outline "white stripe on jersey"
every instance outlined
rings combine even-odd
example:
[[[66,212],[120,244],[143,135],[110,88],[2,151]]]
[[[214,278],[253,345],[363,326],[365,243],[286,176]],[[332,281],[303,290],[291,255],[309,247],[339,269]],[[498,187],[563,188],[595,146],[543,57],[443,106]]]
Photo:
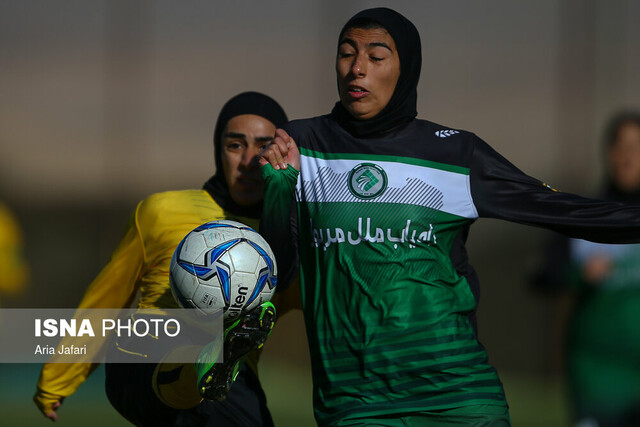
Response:
[[[469,175],[427,167],[389,161],[374,161],[367,159],[323,159],[301,155],[301,172],[297,184],[297,201],[315,202],[395,203],[422,206],[470,219],[479,217],[470,192],[470,180]],[[354,196],[349,189],[348,182],[350,170],[362,163],[370,163],[380,166],[385,172],[388,179],[388,187],[380,196],[370,199],[362,199]]]

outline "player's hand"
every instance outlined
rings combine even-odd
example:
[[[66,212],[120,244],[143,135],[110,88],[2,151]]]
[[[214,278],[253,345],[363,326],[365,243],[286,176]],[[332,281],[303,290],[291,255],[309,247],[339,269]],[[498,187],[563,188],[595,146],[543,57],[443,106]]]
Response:
[[[259,161],[260,167],[270,163],[276,170],[285,169],[290,165],[294,167],[295,169],[300,170],[300,153],[296,144],[293,138],[289,136],[287,132],[281,129],[277,129],[275,137],[271,144],[270,144],[261,151],[259,155]]]
[[[38,390],[36,394],[33,399],[35,403],[45,417],[53,421],[57,421],[58,416],[57,411],[61,405],[64,399],[63,397],[55,396],[51,394]]]
[[[48,418],[52,420],[53,421],[57,421],[57,416],[58,418],[57,411],[58,409],[61,405],[61,401],[57,401],[59,402],[54,403],[50,412],[44,414],[46,418]]]

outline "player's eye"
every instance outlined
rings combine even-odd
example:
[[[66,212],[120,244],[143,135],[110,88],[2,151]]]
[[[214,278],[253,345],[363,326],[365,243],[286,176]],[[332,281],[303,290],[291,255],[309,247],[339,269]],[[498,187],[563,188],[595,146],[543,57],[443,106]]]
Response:
[[[383,48],[379,47],[375,47],[369,51],[369,57],[371,61],[376,62],[382,61],[389,57],[387,50]]]
[[[264,141],[260,143],[258,148],[261,150],[270,145],[273,141]]]
[[[236,141],[230,141],[225,144],[225,149],[228,151],[234,152],[242,150],[244,146],[240,142]]]
[[[355,54],[354,49],[349,46],[347,44],[347,46],[340,48],[338,52],[338,56],[340,59],[345,58],[353,57]]]

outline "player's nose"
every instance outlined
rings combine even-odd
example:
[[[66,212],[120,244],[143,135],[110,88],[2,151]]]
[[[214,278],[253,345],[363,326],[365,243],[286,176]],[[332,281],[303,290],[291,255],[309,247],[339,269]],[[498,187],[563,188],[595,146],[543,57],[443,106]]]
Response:
[[[250,145],[244,153],[241,161],[242,165],[246,168],[254,167],[258,164],[257,162],[259,154],[261,150],[259,146]]]
[[[366,75],[366,61],[360,56],[362,55],[355,55],[353,59],[353,61],[351,65],[351,73],[355,76],[362,76]]]

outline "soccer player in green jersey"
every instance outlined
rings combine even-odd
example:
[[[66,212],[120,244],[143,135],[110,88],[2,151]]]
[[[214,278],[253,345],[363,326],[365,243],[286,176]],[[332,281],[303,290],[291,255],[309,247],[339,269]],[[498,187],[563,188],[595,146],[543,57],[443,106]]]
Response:
[[[339,101],[328,115],[288,123],[261,156],[265,181],[265,203],[261,231],[275,251],[281,280],[296,276],[299,267],[302,302],[313,368],[315,418],[320,425],[432,426],[449,425],[500,426],[511,425],[502,384],[475,332],[478,280],[466,257],[465,242],[470,226],[478,217],[492,217],[553,229],[570,236],[606,242],[640,242],[640,208],[589,199],[557,191],[520,171],[474,134],[416,118],[417,88],[422,59],[419,34],[411,21],[387,7],[361,11],[348,21],[339,34],[336,61]]]
[[[640,426],[640,330],[637,326],[640,321],[640,245],[611,245],[555,236],[545,251],[545,262],[538,271],[534,283],[541,290],[554,293],[570,291],[572,303],[566,330],[566,358],[567,386],[575,425],[614,426]],[[604,133],[604,159],[606,174],[600,193],[602,199],[640,205],[640,112],[627,111],[613,117]]]

